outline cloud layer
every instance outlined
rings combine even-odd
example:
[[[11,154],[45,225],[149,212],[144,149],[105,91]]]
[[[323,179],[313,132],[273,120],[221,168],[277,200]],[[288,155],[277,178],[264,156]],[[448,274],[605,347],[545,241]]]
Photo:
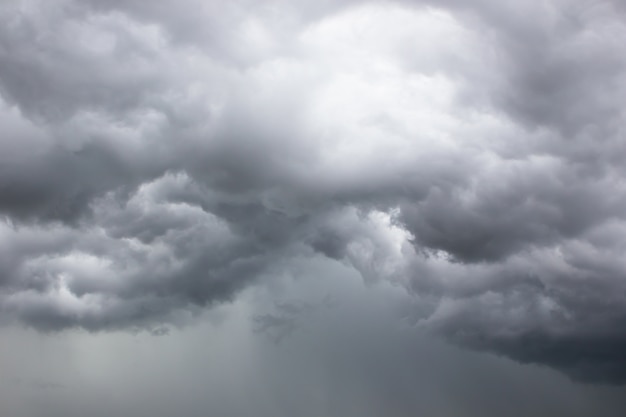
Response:
[[[626,143],[623,139],[626,55],[621,52],[626,25],[621,7],[608,1],[548,1],[539,6],[518,2],[398,2],[229,2],[174,1],[150,2],[31,0],[0,5],[0,212],[0,310],[3,315],[45,330],[79,326],[92,330],[154,326],[164,322],[182,323],[205,307],[235,298],[241,289],[275,274],[297,274],[290,260],[322,255],[356,268],[367,282],[390,281],[405,287],[422,307],[414,323],[463,346],[500,353],[521,361],[546,364],[582,380],[626,383],[623,325],[626,320],[625,261]]]

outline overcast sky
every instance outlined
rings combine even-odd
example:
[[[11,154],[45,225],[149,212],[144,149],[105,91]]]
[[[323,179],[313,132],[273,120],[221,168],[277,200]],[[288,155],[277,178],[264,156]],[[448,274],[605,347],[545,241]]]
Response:
[[[411,1],[305,0],[4,0],[0,2],[0,415],[10,417],[151,416],[359,417],[446,416],[623,416],[626,408],[626,8],[620,0],[415,0]]]

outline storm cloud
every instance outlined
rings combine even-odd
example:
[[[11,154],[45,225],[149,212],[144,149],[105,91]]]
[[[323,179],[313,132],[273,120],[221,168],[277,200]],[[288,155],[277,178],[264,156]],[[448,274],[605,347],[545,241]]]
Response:
[[[549,0],[540,4],[518,1],[313,2],[113,1],[27,0],[0,4],[0,311],[4,320],[20,322],[44,331],[77,328],[92,330],[160,329],[162,325],[183,325],[209,308],[237,299],[244,288],[266,285],[275,276],[299,274],[293,260],[325,258],[358,272],[366,283],[393,283],[414,298],[414,312],[404,317],[419,331],[431,332],[459,346],[503,355],[522,362],[546,365],[582,381],[622,384],[626,382],[626,239],[626,154],[624,98],[626,94],[625,12],[618,2]],[[277,325],[297,328],[295,317],[267,313],[256,318],[261,330]]]

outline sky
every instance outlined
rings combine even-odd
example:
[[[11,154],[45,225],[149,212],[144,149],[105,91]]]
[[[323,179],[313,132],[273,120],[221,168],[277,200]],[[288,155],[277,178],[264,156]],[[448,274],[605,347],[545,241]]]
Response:
[[[9,417],[138,416],[372,417],[433,416],[622,416],[626,410],[626,106],[625,6],[619,0],[471,0],[321,1],[253,0],[5,0],[0,2],[0,415]]]

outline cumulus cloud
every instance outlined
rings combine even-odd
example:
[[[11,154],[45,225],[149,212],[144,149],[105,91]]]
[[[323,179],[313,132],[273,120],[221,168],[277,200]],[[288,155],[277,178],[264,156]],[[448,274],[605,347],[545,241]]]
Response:
[[[424,306],[414,323],[463,346],[500,353],[519,360],[552,366],[580,379],[618,383],[626,382],[626,360],[621,326],[626,319],[624,241],[626,191],[623,136],[626,56],[620,50],[626,27],[619,4],[598,1],[526,3],[483,0],[476,2],[314,2],[176,2],[30,0],[0,5],[0,213],[0,312],[43,330],[79,326],[93,330],[181,323],[207,306],[234,299],[242,288],[275,274],[294,273],[288,260],[321,255],[354,267],[367,282],[390,281],[405,287]],[[281,317],[265,316],[267,326]]]

